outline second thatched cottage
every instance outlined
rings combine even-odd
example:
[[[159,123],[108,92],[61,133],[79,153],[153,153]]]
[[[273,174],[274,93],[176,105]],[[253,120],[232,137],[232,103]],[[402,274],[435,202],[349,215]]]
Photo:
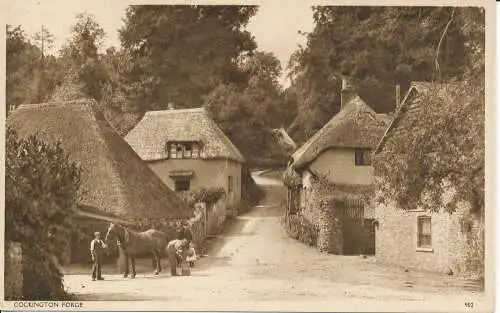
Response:
[[[245,160],[239,151],[217,125],[205,108],[185,109],[175,109],[171,107],[167,110],[147,112],[139,123],[126,135],[125,139],[136,152],[162,180],[165,184],[175,191],[184,196],[190,192],[202,189],[223,188],[226,194],[225,198],[224,213],[231,213],[239,204],[241,200],[242,165]],[[218,214],[219,221],[225,219],[225,214]]]
[[[386,114],[377,114],[357,95],[351,93],[352,97],[345,99],[346,103],[332,119],[293,154],[285,176],[285,183],[288,187],[287,215],[299,214],[309,221],[318,231],[317,245],[320,249],[331,253],[342,254],[374,253],[374,235],[368,219],[374,215],[365,210],[365,201],[363,195],[368,194],[372,184],[373,168],[370,161],[371,152],[382,136],[391,119]]]

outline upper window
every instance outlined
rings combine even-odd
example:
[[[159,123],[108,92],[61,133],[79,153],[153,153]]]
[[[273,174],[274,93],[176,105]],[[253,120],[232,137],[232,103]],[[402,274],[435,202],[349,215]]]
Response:
[[[195,159],[199,158],[200,150],[199,143],[195,142],[168,142],[166,149],[168,152],[168,157],[171,159]]]
[[[366,149],[356,148],[355,151],[355,165],[358,166],[366,166],[371,165],[371,151],[370,149]]]
[[[421,216],[417,218],[418,224],[418,230],[417,247],[420,248],[430,248],[432,245],[431,221],[431,217],[423,216]]]

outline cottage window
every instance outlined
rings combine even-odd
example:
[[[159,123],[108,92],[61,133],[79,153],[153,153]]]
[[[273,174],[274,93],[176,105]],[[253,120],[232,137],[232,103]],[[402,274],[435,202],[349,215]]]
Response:
[[[232,176],[228,176],[228,193],[232,193],[233,189],[233,182],[234,184],[233,178]]]
[[[178,192],[189,191],[190,187],[190,181],[188,180],[175,180],[175,191]]]
[[[199,158],[200,152],[200,147],[198,143],[192,142],[169,142],[167,145],[168,155],[169,153],[169,158],[174,159],[193,159]]]
[[[418,224],[418,230],[417,247],[420,248],[431,248],[432,244],[431,222],[431,217],[425,216],[421,216],[417,218]]]
[[[177,158],[177,147],[175,143],[174,144],[170,144],[170,148],[169,151],[170,155],[169,157],[173,159]]]
[[[199,158],[199,148],[198,144],[194,143],[196,144],[193,144],[192,154],[192,158],[195,159]]]
[[[355,151],[355,165],[358,166],[364,166],[371,165],[371,151],[370,149],[366,149],[356,148]]]
[[[184,144],[184,153],[183,157],[186,158],[192,158],[192,145],[191,143],[188,143]]]

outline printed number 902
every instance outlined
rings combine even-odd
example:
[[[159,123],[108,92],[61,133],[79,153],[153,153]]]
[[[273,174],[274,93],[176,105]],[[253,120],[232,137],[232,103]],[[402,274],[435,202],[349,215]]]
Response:
[[[465,302],[465,307],[468,308],[473,308],[473,302]]]

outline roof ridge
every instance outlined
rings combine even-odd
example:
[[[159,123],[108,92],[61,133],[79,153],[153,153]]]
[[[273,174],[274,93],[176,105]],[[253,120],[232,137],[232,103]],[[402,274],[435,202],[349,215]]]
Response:
[[[63,107],[72,106],[76,107],[80,106],[83,107],[89,104],[90,103],[94,104],[98,103],[94,100],[89,98],[88,99],[84,98],[80,99],[79,99],[67,101],[54,101],[39,103],[32,103],[22,104],[18,106],[17,106],[16,110],[19,109],[30,109],[41,108],[48,107],[46,108],[57,107]]]
[[[200,107],[198,108],[178,109],[155,110],[148,111],[144,114],[147,115],[161,115],[166,114],[185,113],[190,113],[190,112],[194,113],[198,112],[201,113],[206,112],[206,109],[204,107]]]

